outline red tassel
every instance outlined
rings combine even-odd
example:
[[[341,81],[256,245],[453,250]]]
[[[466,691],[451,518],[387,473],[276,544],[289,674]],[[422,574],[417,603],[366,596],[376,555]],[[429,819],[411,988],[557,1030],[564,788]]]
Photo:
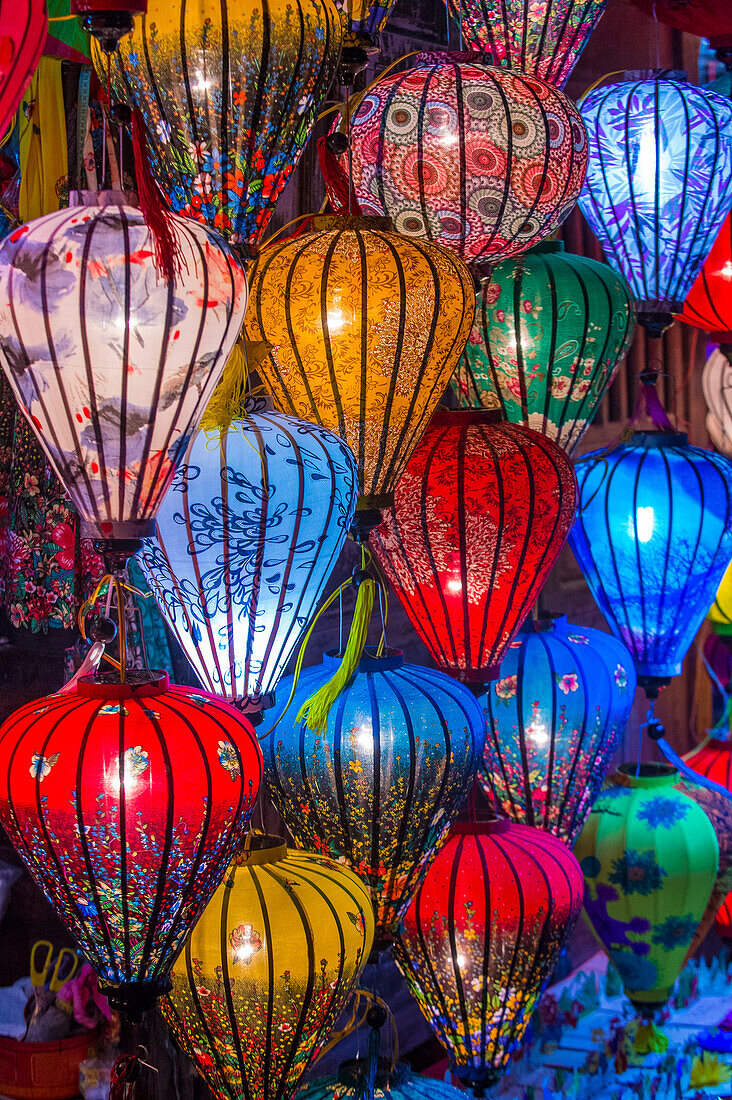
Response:
[[[155,261],[158,272],[170,282],[175,281],[176,273],[181,270],[182,258],[178,241],[171,228],[170,214],[157,183],[152,175],[147,150],[147,140],[142,115],[139,108],[134,108],[132,116],[132,135],[139,206],[151,231],[155,246]]]
[[[349,180],[348,176],[335,155],[328,150],[325,137],[320,137],[317,143],[317,149],[321,170],[330,204],[334,213],[340,215],[361,215],[361,210],[352,184]]]
[[[134,1094],[136,1082],[139,1076],[140,1068],[140,1062],[137,1055],[126,1054],[119,1057],[111,1068],[110,1081],[109,1100],[128,1100]]]

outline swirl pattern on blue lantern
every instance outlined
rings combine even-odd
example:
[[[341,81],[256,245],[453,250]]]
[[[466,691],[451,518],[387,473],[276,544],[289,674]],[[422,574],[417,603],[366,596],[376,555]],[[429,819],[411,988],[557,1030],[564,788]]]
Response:
[[[622,643],[604,631],[568,625],[565,616],[550,616],[527,620],[501,663],[499,676],[480,699],[488,721],[480,773],[481,784],[496,813],[517,822],[539,827],[572,844],[581,830],[622,738],[634,699],[636,679],[632,656]]]
[[[633,655],[640,684],[681,674],[681,664],[710,606],[732,554],[732,462],[719,455],[689,445],[685,434],[668,432],[639,432],[615,449],[588,454],[576,464],[579,489],[578,515],[569,535],[570,544],[595,599],[614,633],[627,645]]]
[[[607,85],[590,93],[580,108],[588,136],[589,161],[579,205],[602,246],[608,262],[626,277],[639,304],[648,311],[678,312],[711,247],[732,204],[732,101],[680,79],[648,79]]]
[[[249,400],[246,415],[219,435],[197,434],[158,514],[157,540],[147,540],[140,561],[163,615],[203,685],[226,697],[266,704],[293,651],[304,632],[340,553],[353,517],[358,489],[357,467],[350,449],[331,431],[273,410],[268,398]]]

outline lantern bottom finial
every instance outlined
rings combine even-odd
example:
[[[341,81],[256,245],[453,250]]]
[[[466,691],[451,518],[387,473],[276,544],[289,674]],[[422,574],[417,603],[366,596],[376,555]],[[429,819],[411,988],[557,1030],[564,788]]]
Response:
[[[147,1012],[154,1008],[158,999],[172,990],[172,982],[168,974],[159,979],[139,982],[106,983],[100,980],[99,985],[100,992],[107,997],[112,1008],[125,1013],[131,1020],[138,1020]]]

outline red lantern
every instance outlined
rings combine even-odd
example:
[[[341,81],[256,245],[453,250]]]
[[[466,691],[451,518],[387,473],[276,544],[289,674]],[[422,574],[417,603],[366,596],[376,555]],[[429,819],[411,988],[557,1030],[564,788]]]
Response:
[[[48,18],[45,0],[17,0],[3,4],[0,14],[0,135],[5,132],[12,117],[18,108],[41,57],[48,32]]]
[[[27,867],[81,946],[115,1005],[135,1012],[150,1007],[160,993],[170,988],[168,972],[189,933],[218,884],[242,836],[258,793],[262,770],[262,756],[251,725],[239,712],[216,696],[168,684],[167,675],[158,673],[154,681],[137,685],[80,680],[77,689],[33,701],[13,712],[0,728],[0,821]]]
[[[680,31],[709,39],[711,47],[718,50],[727,50],[732,47],[732,8],[727,0],[633,0],[635,6],[659,22]]]
[[[686,299],[680,319],[685,322],[710,333],[713,340],[723,343],[732,343],[732,215],[728,215],[712,248]]]
[[[727,813],[713,813],[713,799],[719,804],[724,799],[703,788],[694,788],[684,792],[700,802],[715,828],[720,848],[720,870],[708,909],[690,948],[689,955],[700,946],[706,933],[711,926],[714,917],[719,935],[726,939],[732,939],[732,852],[732,838],[729,834],[729,801],[723,808]],[[732,742],[712,737],[708,738],[683,758],[686,764],[699,774],[732,791]],[[706,796],[706,801],[701,800],[700,795]]]
[[[371,534],[371,546],[411,620],[440,668],[465,682],[482,683],[497,677],[499,663],[539,592],[561,548],[574,516],[576,485],[573,467],[565,452],[538,431],[498,420],[495,412],[481,410],[446,410],[436,413],[396,485],[394,505],[382,513],[382,524]]]

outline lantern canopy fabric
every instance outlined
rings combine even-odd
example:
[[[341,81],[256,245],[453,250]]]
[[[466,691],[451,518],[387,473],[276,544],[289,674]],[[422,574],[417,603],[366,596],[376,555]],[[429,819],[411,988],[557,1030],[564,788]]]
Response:
[[[428,239],[456,252],[468,262],[495,262],[516,255],[542,240],[558,227],[576,203],[585,174],[587,155],[586,135],[578,110],[562,92],[536,77],[491,67],[485,55],[437,53],[418,55],[415,68],[379,79],[369,90],[352,116],[351,134],[354,189],[363,214],[390,214],[399,233]]]
[[[587,131],[589,155],[587,175],[578,201],[610,264],[626,277],[642,313],[678,313],[732,205],[732,102],[710,90],[692,86],[679,73],[679,79],[655,78],[610,84],[589,92],[582,105],[582,115]]]
[[[635,5],[654,19],[676,29],[692,35],[707,37],[713,49],[732,46],[732,13],[726,0],[632,0]]]
[[[689,948],[689,957],[700,947],[707,933],[716,921],[718,931],[723,935],[729,923],[728,915],[732,910],[732,802],[705,787],[688,784],[683,790],[698,801],[700,795],[708,800],[701,803],[715,830],[720,850],[719,873],[707,908],[695,938]],[[732,791],[732,742],[710,736],[683,758],[686,764],[701,775]]]
[[[728,344],[732,343],[732,215],[728,215],[699,273],[686,298],[680,317],[683,322],[707,331],[713,340]]]
[[[705,362],[701,378],[702,390],[707,408],[706,425],[708,433],[716,449],[728,457],[732,457],[732,399],[729,394],[732,387],[732,365],[727,354],[718,348],[714,348]]]
[[[370,887],[377,919],[377,944],[388,944],[393,926],[408,903],[474,779],[484,735],[484,718],[471,692],[440,672],[405,663],[400,652],[377,657],[366,651],[355,674],[330,710],[325,731],[312,730],[297,716],[302,703],[331,678],[340,661],[336,654],[325,654],[322,664],[302,671],[288,708],[293,678],[283,680],[277,692],[276,718],[266,749],[266,778],[270,795],[298,844],[347,861]]]
[[[564,252],[563,242],[545,241],[518,257],[501,262],[479,281],[474,326],[452,381],[460,407],[500,408],[504,418],[541,432],[572,453],[607,392],[633,337],[635,312],[632,296],[625,279],[605,264]]]
[[[173,990],[161,1004],[162,1014],[177,1041],[198,1068],[217,1100],[279,1100],[290,1097],[331,1031],[361,973],[371,947],[374,927],[368,892],[359,878],[344,866],[312,853],[290,850],[277,838],[259,836],[235,857],[222,883],[203,913],[173,971]]]
[[[584,456],[576,465],[579,488],[578,515],[570,535],[570,544],[595,599],[613,632],[624,642],[633,655],[640,684],[648,687],[680,674],[683,659],[712,602],[715,591],[732,556],[732,464],[723,457],[689,445],[685,434],[653,431],[635,433],[626,444]]]
[[[528,618],[501,663],[499,679],[490,685],[481,700],[488,723],[480,774],[483,789],[495,812],[512,820],[543,828],[572,845],[582,828],[609,767],[612,756],[619,747],[634,700],[636,681],[631,655],[622,643],[603,631],[569,625],[564,616],[543,616],[536,620]]]
[[[250,723],[222,700],[170,684],[164,674],[154,682],[135,686],[80,681],[76,690],[36,700],[14,711],[0,727],[0,822],[31,873],[77,941],[116,1005],[144,1009],[166,988],[169,968],[220,879],[243,833],[257,797],[262,770],[261,753]]]
[[[564,942],[578,918],[582,903],[582,876],[574,856],[562,842],[540,830],[504,821],[487,824],[465,823],[456,826],[428,872],[404,918],[403,929],[395,949],[395,958],[417,1003],[448,1052],[452,1074],[476,1089],[498,1080],[522,1040],[533,1011],[551,975]]]
[[[13,3],[5,3],[0,14],[0,135],[4,134],[20,104],[42,55],[48,31],[48,14],[45,0],[17,0]]]
[[[189,221],[172,216],[169,224],[182,258],[173,282],[157,275],[153,236],[140,210],[128,206],[110,205],[63,209],[20,227],[0,244],[0,361],[20,406],[85,523],[88,534],[126,538],[151,533],[153,518],[216,384],[240,330],[247,299],[247,278],[232,253],[214,233]]]
[[[248,399],[246,415],[222,431],[197,433],[158,515],[157,540],[147,540],[139,561],[163,615],[202,683],[210,690],[255,708],[271,704],[271,694],[304,632],[341,551],[353,517],[358,487],[355,460],[342,440],[328,430],[273,410],[269,398]]]
[[[381,525],[372,532],[370,545],[407,614],[441,670],[471,683],[484,683],[498,675],[498,667],[510,643],[533,604],[561,548],[574,516],[576,487],[573,466],[563,451],[541,434],[518,425],[496,422],[495,414],[482,410],[440,410],[433,418],[397,486],[393,507],[383,512]]]

